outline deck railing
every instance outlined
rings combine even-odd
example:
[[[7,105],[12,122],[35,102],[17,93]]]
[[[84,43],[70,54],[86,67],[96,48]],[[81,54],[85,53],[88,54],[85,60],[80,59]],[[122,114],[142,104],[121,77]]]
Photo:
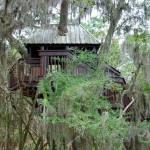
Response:
[[[18,87],[25,85],[26,86],[31,86],[31,85],[33,82],[35,87],[35,83],[36,83],[45,76],[47,72],[54,73],[57,71],[63,69],[61,70],[67,69],[73,73],[71,74],[77,75],[81,73],[86,74],[89,72],[88,66],[83,64],[79,64],[70,70],[67,66],[67,57],[65,56],[46,56],[46,58],[44,62],[46,64],[42,65],[40,65],[40,63],[42,64],[42,61],[40,62],[40,59],[31,59],[25,62],[23,59],[18,61],[16,64],[14,64],[9,73],[9,87],[11,90],[15,90],[19,88]],[[107,97],[108,101],[111,103],[113,108],[117,108],[120,104],[119,102],[121,98],[121,97],[117,91],[118,90],[109,89],[105,89],[103,94]],[[124,89],[125,82],[124,79],[119,76],[114,77],[113,75],[112,80],[122,85]],[[124,96],[123,101],[124,105],[126,106],[129,102],[129,100],[127,96]]]
[[[38,81],[38,77],[40,76],[40,65],[38,64],[28,64],[23,61],[19,61],[15,64],[14,64],[9,73],[9,88],[11,89],[15,88],[14,89],[18,87],[21,84],[26,84],[26,83],[28,84],[34,81]]]

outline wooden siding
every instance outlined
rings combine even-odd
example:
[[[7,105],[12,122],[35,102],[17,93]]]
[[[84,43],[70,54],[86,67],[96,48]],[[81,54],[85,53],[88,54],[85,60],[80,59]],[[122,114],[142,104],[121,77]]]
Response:
[[[34,81],[38,81],[39,79],[38,78],[40,74],[40,66],[32,66],[31,65],[30,70],[31,82],[33,80]]]

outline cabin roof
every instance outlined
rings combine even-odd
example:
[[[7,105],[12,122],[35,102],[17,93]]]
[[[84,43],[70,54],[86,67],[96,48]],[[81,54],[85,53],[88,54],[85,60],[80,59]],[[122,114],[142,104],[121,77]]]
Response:
[[[82,26],[80,25],[68,25],[68,33],[64,36],[60,36],[58,33],[57,26],[59,25],[50,25],[47,29],[41,28],[36,31],[32,36],[25,41],[25,44],[100,44],[100,42],[89,32]]]

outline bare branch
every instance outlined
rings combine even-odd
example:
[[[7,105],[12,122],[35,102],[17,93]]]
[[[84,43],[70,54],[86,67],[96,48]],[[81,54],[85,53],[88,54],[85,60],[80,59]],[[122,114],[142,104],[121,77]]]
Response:
[[[126,107],[123,111],[124,114],[133,103],[135,100],[132,96],[132,100]]]
[[[130,85],[128,89],[123,91],[121,98],[121,99],[122,109],[123,107],[123,99],[126,94],[132,95],[133,88],[135,87],[136,80],[139,72],[142,65],[142,63],[140,62],[135,72],[133,77],[132,77]],[[126,111],[132,104],[134,101],[132,96],[132,100],[124,110],[123,113],[123,115]],[[122,116],[121,114],[120,116]]]

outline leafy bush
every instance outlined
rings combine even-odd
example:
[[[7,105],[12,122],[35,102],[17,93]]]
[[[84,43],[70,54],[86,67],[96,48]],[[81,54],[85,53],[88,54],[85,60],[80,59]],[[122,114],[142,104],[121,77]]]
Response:
[[[114,88],[121,91],[121,87],[111,81],[110,77],[105,74],[102,69],[99,69],[95,64],[95,67],[90,67],[88,74],[80,74],[76,75],[69,72],[58,71],[53,74],[49,73],[45,79],[41,81],[39,85],[39,89],[43,94],[43,103],[47,109],[47,116],[43,118],[48,122],[50,122],[55,125],[56,124],[65,124],[68,126],[68,130],[73,128],[77,133],[78,136],[86,138],[87,135],[94,138],[94,142],[98,144],[96,145],[109,143],[114,149],[119,148],[123,146],[123,138],[127,135],[128,131],[128,123],[122,118],[117,118],[117,111],[113,111],[110,104],[107,99],[103,94],[104,87],[110,89]],[[88,58],[90,55],[83,52],[77,56],[71,63],[75,65],[76,62],[84,62],[84,64],[90,64],[94,65],[94,57]],[[53,92],[51,84],[52,82],[56,92]]]

